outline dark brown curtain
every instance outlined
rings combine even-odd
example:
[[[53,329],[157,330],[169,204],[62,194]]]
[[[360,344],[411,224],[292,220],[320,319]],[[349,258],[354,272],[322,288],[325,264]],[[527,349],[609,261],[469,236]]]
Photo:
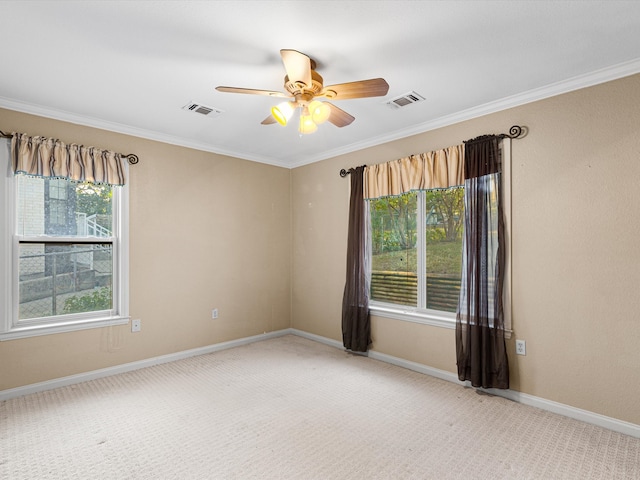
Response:
[[[343,343],[346,349],[356,352],[367,352],[370,342],[369,289],[367,271],[367,212],[363,192],[364,165],[350,170],[351,189],[349,211],[346,282],[344,292],[342,310],[342,323]]]
[[[509,370],[506,352],[502,293],[503,289],[505,257],[504,224],[501,185],[501,162],[499,144],[500,139],[495,136],[484,136],[465,142],[465,232],[463,244],[463,263],[462,282],[457,316],[456,333],[457,363],[459,380],[470,381],[474,387],[509,389]]]

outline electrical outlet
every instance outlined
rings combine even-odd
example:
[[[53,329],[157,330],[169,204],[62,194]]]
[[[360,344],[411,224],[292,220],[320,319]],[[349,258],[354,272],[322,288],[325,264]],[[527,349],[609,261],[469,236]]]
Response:
[[[218,309],[216,308],[215,307],[212,311],[212,319],[217,319],[218,317]]]
[[[516,340],[515,344],[516,346],[516,354],[521,355],[526,355],[526,342],[523,340]]]
[[[131,332],[140,332],[141,330],[141,320],[139,319],[133,319],[131,323]]]

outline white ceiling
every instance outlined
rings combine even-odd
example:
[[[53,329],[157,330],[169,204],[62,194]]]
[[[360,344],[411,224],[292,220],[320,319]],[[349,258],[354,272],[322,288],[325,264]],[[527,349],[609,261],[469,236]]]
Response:
[[[0,1],[0,43],[4,55],[0,75],[0,107],[26,112],[275,165],[295,167],[578,88],[640,72],[640,1],[230,1]],[[278,99],[262,96],[220,93],[214,87],[222,85],[282,91],[284,70],[278,50],[283,48],[300,50],[314,59],[326,85],[379,77],[385,78],[391,87],[386,97],[345,100],[335,103],[357,119],[342,129],[326,123],[314,134],[300,137],[295,126],[260,125]],[[394,111],[385,102],[412,90],[427,100]],[[224,111],[215,119],[181,109],[192,101]],[[0,131],[13,130],[0,119]]]

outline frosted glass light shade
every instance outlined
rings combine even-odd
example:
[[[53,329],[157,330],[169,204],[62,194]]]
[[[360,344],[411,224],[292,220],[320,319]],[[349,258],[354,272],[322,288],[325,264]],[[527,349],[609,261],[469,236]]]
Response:
[[[318,125],[324,123],[329,117],[331,113],[330,105],[320,101],[314,100],[308,106],[311,117],[314,123]]]
[[[310,115],[300,115],[300,121],[299,132],[302,134],[309,134],[313,133],[317,130],[317,126],[312,119]]]
[[[293,114],[294,108],[290,102],[284,102],[280,104],[271,108],[271,114],[280,125],[285,126]]]

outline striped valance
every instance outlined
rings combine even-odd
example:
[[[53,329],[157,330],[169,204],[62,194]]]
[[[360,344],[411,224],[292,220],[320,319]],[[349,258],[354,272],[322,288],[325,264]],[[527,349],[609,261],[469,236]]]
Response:
[[[452,187],[464,184],[464,145],[462,144],[435,151],[413,155],[384,163],[366,167],[364,174],[364,196],[369,199],[402,194],[410,191]]]
[[[100,184],[121,185],[126,184],[125,167],[121,154],[111,151],[75,144],[66,144],[58,140],[37,136],[32,137],[22,133],[13,133],[11,140],[11,155],[13,172],[43,177],[64,178],[74,181]]]

